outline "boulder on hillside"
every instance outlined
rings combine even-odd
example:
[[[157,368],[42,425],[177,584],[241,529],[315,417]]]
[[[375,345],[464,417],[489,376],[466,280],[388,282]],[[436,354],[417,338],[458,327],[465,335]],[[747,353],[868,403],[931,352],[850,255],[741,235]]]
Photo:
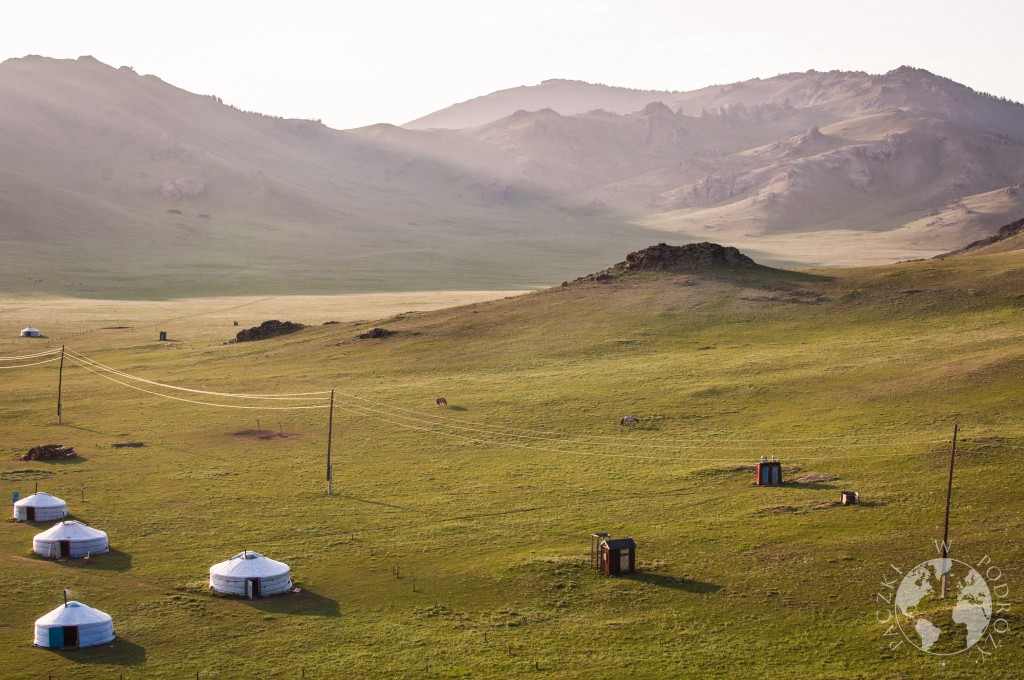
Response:
[[[708,242],[701,242],[677,246],[673,246],[662,243],[628,254],[625,261],[621,262],[606,270],[577,279],[573,282],[592,281],[606,281],[630,272],[647,271],[678,272],[691,272],[719,268],[735,269],[755,267],[757,263],[734,247],[727,247]]]
[[[278,320],[269,320],[264,322],[259,326],[243,330],[237,333],[234,340],[228,342],[233,343],[261,340],[277,336],[291,333],[303,329],[304,325],[288,321],[282,322]]]

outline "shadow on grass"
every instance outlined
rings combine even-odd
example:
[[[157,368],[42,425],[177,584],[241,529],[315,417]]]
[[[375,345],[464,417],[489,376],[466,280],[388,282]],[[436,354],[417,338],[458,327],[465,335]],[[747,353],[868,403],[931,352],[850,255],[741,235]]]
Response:
[[[716,592],[723,587],[716,584],[670,575],[640,572],[624,578],[661,587],[701,594],[710,594]]]
[[[463,406],[456,405],[448,406],[448,410],[453,411],[463,412],[468,411],[468,408]]]
[[[55,560],[36,556],[47,561],[52,561],[65,567],[107,571],[124,572],[132,568],[132,555],[111,548],[108,552],[92,555],[87,561],[83,558],[67,558]]]
[[[315,616],[334,618],[340,616],[340,608],[337,601],[315,593],[309,590],[304,589],[298,593],[289,593],[251,600],[244,598],[238,598],[238,602],[268,614],[281,614]]]
[[[415,512],[417,509],[381,501],[366,499],[346,494],[333,494],[338,497],[357,502],[395,509],[405,512]]]
[[[791,481],[787,481],[782,485],[782,489],[788,487],[798,489],[825,490],[840,488],[838,485],[825,482],[803,482],[805,483]]]
[[[146,658],[145,648],[122,637],[116,637],[112,643],[79,649],[51,650],[56,654],[72,662],[94,664],[140,666],[145,664]]]

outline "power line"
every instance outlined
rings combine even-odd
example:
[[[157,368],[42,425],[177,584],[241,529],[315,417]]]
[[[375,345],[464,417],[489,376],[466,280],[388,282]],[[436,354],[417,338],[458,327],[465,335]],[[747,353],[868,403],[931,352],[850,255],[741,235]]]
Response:
[[[61,350],[59,348],[38,353],[26,355],[9,357],[0,357],[0,361],[13,361],[28,360],[44,356],[59,354]]]
[[[331,391],[297,393],[267,394],[228,393],[191,389],[150,380],[121,371],[105,365],[69,348],[68,353],[74,358],[87,363],[100,371],[112,373],[126,379],[144,383],[158,387],[211,396],[234,398],[265,400],[311,401],[324,401]]]
[[[38,362],[19,365],[11,366],[0,366],[0,370],[6,370],[22,368],[33,366],[36,366],[61,360],[59,356],[53,358]]]
[[[132,389],[167,399],[200,405],[223,408],[250,410],[297,410],[320,409],[328,408],[328,404],[301,406],[280,407],[264,406],[249,406],[215,403],[183,398],[164,394],[126,383],[94,369],[85,363],[72,356],[68,356],[72,362],[90,372],[103,378]]]

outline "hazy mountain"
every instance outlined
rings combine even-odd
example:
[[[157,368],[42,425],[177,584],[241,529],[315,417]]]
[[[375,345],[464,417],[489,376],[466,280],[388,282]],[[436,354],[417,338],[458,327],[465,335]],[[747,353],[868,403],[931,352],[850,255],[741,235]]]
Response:
[[[236,110],[213,97],[192,94],[126,68],[114,69],[88,57],[62,61],[30,56],[0,65],[0,289],[92,294],[175,295],[208,293],[370,290],[413,288],[497,288],[549,284],[590,272],[619,254],[661,241],[711,240],[741,247],[763,263],[808,265],[872,263],[929,256],[964,246],[1024,214],[1024,193],[1012,189],[1024,180],[1024,106],[996,99],[922,70],[901,68],[884,75],[808,72],[689,92],[651,92],[562,81],[504,91],[445,109],[404,127],[381,125],[339,132],[312,121],[285,120]]]

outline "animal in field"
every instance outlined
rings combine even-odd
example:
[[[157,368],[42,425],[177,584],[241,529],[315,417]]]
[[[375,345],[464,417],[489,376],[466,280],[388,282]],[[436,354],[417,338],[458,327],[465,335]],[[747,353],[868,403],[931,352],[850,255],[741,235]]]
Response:
[[[447,407],[448,403],[444,396],[436,398],[436,405],[439,407]]]
[[[631,415],[627,415],[622,417],[620,421],[620,426],[635,426],[639,424],[640,420],[637,416]]]

